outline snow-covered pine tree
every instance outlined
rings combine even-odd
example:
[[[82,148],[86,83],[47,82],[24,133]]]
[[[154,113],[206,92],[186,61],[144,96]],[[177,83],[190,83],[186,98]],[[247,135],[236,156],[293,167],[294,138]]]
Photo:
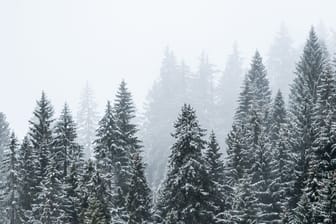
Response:
[[[296,178],[289,205],[289,209],[295,208],[300,199],[305,182],[307,178],[309,161],[312,156],[313,156],[312,147],[315,137],[312,130],[313,109],[317,99],[317,87],[321,75],[325,69],[326,59],[317,36],[313,28],[312,28],[309,34],[309,37],[305,45],[301,58],[296,67],[296,76],[291,87],[289,99],[289,113],[291,126],[291,137],[289,140],[293,146],[293,152],[295,155],[295,172]]]
[[[145,167],[141,156],[138,152],[133,154],[131,163],[132,167],[132,171],[130,179],[130,189],[127,196],[126,206],[128,215],[127,223],[132,224],[136,224],[140,223],[143,224],[147,224],[152,223],[153,219],[152,214],[152,209],[153,207],[152,202],[151,191],[148,186],[147,181],[145,175]]]
[[[294,163],[290,145],[288,139],[290,135],[288,125],[289,127],[287,113],[285,106],[285,103],[280,90],[276,94],[271,111],[270,139],[272,157],[271,166],[271,172],[273,179],[271,186],[272,191],[274,196],[273,206],[274,212],[279,213],[282,219],[286,220],[288,216],[287,211],[289,196],[291,190],[292,190],[294,178],[293,173]]]
[[[184,105],[174,125],[175,131],[172,135],[176,141],[171,148],[172,152],[169,158],[169,164],[168,171],[162,191],[158,206],[159,210],[157,215],[167,224],[174,223],[196,224],[201,223],[214,223],[215,216],[212,212],[212,205],[209,199],[209,191],[207,183],[208,177],[205,160],[201,151],[205,149],[205,142],[203,138],[205,134],[198,121],[195,112],[190,105]]]
[[[68,198],[66,198],[66,194],[63,183],[60,177],[62,173],[58,169],[56,159],[52,155],[56,154],[51,154],[49,158],[50,160],[46,168],[46,175],[41,182],[39,186],[40,191],[36,200],[33,206],[34,219],[30,221],[33,223],[45,224],[56,223],[68,223],[65,210],[66,208],[62,206],[69,204],[69,202],[64,202],[68,200]]]
[[[248,163],[249,163],[246,170],[247,174],[247,178],[251,180],[245,180],[251,184],[251,188],[257,200],[256,208],[257,214],[256,219],[256,223],[280,223],[280,214],[274,211],[273,204],[274,201],[272,189],[273,178],[271,174],[271,165],[272,157],[270,149],[270,145],[268,135],[266,128],[265,121],[262,121],[263,114],[259,114],[257,110],[251,109],[247,130],[247,135]],[[256,106],[252,106],[252,108],[256,108]]]
[[[85,223],[85,218],[86,212],[89,206],[89,198],[93,192],[92,187],[95,187],[93,186],[88,184],[91,180],[95,172],[96,172],[95,169],[93,161],[90,159],[84,162],[83,170],[82,174],[79,179],[79,184],[78,188],[80,195],[80,200],[79,204],[80,210],[80,223]]]
[[[46,176],[46,168],[48,164],[48,157],[51,152],[53,140],[52,135],[52,127],[54,120],[53,118],[54,110],[50,102],[47,98],[45,92],[42,92],[41,99],[37,101],[37,105],[33,113],[33,117],[30,121],[29,137],[33,147],[34,158],[38,159],[39,163],[38,166],[39,170],[38,171],[39,175],[37,178],[38,182],[41,182],[42,177]],[[38,190],[33,187],[32,192],[36,193]]]
[[[35,175],[36,185],[31,187],[31,192],[33,200],[32,203],[35,204],[31,207],[37,207],[40,200],[38,197],[42,190],[41,185],[43,181],[47,175],[47,168],[52,148],[53,139],[52,134],[52,127],[54,120],[53,118],[54,110],[50,102],[47,98],[45,92],[42,92],[40,100],[37,101],[37,105],[33,113],[33,118],[29,122],[30,124],[28,136],[32,146],[32,158],[36,159],[36,161],[33,161],[35,168]],[[34,208],[32,210],[33,214],[28,218],[30,218],[30,222],[34,222],[34,215],[35,217]]]
[[[208,172],[208,185],[210,200],[213,204],[213,213],[216,217],[221,213],[228,210],[229,206],[227,203],[225,190],[227,190],[224,185],[225,181],[224,172],[224,164],[221,158],[222,154],[221,154],[219,145],[218,145],[215,133],[212,131],[210,135],[206,150],[205,155],[204,155]]]
[[[93,142],[95,138],[95,131],[98,125],[98,121],[97,104],[96,104],[93,91],[87,82],[82,92],[77,115],[77,119],[76,119],[78,127],[78,141],[81,146],[83,146],[84,156],[87,159],[92,158],[93,154]]]
[[[24,224],[24,211],[19,202],[19,188],[20,184],[19,173],[18,148],[18,140],[13,132],[10,137],[9,144],[5,149],[3,153],[3,159],[1,163],[1,175],[4,176],[4,180],[1,185],[1,215],[0,220],[2,223],[15,224]]]
[[[111,212],[109,204],[110,204],[109,198],[110,198],[109,192],[108,192],[106,183],[100,175],[98,170],[96,170],[88,183],[87,182],[89,192],[88,193],[87,204],[88,202],[87,208],[84,213],[84,224],[91,224],[95,223],[100,224],[104,224],[117,223],[111,221]]]
[[[61,205],[65,211],[65,221],[74,224],[80,223],[79,220],[80,207],[79,206],[80,196],[77,188],[79,184],[79,179],[82,172],[83,164],[83,154],[82,147],[76,142],[77,138],[76,127],[72,117],[71,112],[67,104],[65,104],[60,116],[56,124],[54,133],[55,135],[53,144],[55,156],[56,168],[60,174],[59,179],[65,191],[65,196],[67,200],[62,200],[66,204]]]
[[[97,169],[102,179],[105,183],[106,191],[108,191],[108,197],[110,197],[108,207],[111,211],[113,205],[116,209],[117,212],[125,213],[125,200],[126,196],[122,197],[123,201],[119,201],[117,195],[120,188],[125,189],[125,183],[128,183],[129,173],[129,156],[128,152],[121,147],[121,142],[118,138],[119,136],[119,132],[117,128],[115,118],[113,114],[113,108],[108,100],[103,118],[99,122],[99,126],[97,130],[96,136],[94,152],[97,164]],[[112,199],[112,195],[114,195],[113,201]],[[114,214],[118,216],[121,214]]]
[[[308,197],[310,203],[308,204],[313,212],[311,217],[313,222],[322,222],[326,220],[336,221],[335,212],[331,202],[334,194],[331,187],[334,182],[333,178],[336,167],[333,161],[336,159],[336,154],[334,151],[334,147],[336,139],[334,135],[336,122],[336,109],[335,105],[336,101],[336,86],[334,74],[329,64],[326,64],[324,71],[320,75],[317,88],[316,87],[317,98],[314,106],[312,118],[312,126],[314,137],[314,141],[312,144],[312,154],[309,158],[309,165],[304,190]]]
[[[247,224],[256,224],[258,208],[257,207],[258,203],[258,199],[257,199],[254,191],[252,188],[249,176],[245,171],[243,176],[235,186],[233,190],[234,194],[234,198],[232,202],[231,208],[229,212],[229,216],[225,219],[224,218],[224,223]]]
[[[238,185],[246,172],[247,162],[248,161],[247,152],[244,141],[241,137],[243,136],[242,131],[245,131],[241,126],[234,124],[226,140],[227,147],[226,150],[226,154],[224,171],[225,175],[224,185],[226,193],[226,199],[228,207],[226,211],[220,215],[222,220],[227,220],[228,224],[232,220],[236,213],[234,205],[240,199],[237,199],[237,193]]]
[[[24,221],[27,222],[32,219],[32,203],[35,201],[33,189],[38,185],[37,178],[39,176],[38,169],[39,166],[37,156],[33,151],[33,148],[27,135],[23,140],[18,152],[19,172],[19,178],[20,182],[19,191],[19,203],[25,213]]]
[[[119,178],[117,185],[120,189],[119,194],[121,194],[118,198],[126,198],[129,189],[131,169],[131,156],[140,149],[140,142],[137,136],[138,131],[137,127],[134,123],[135,113],[135,108],[133,103],[131,94],[128,90],[124,79],[121,83],[117,92],[113,109],[115,118],[116,130],[117,128],[116,136],[118,140],[117,145],[120,151],[120,157],[117,157],[117,166],[120,171],[116,171],[124,174],[123,178]],[[125,201],[123,201],[123,205],[125,205]]]
[[[231,189],[229,196],[229,200],[233,202],[233,208],[229,213],[232,219],[240,219],[244,214],[243,210],[245,211],[253,208],[246,208],[247,205],[256,206],[253,213],[257,213],[251,221],[258,222],[256,221],[267,222],[275,218],[273,212],[270,208],[272,200],[272,196],[269,186],[271,182],[270,169],[270,165],[271,157],[268,132],[270,124],[270,115],[271,93],[267,76],[260,54],[256,52],[252,60],[251,67],[245,78],[240,96],[238,102],[239,104],[235,116],[233,128],[228,139],[228,156],[226,172],[227,173],[228,185]],[[246,204],[238,202],[242,199],[236,198],[239,195],[243,195],[249,198],[251,203]],[[239,190],[247,190],[250,192],[239,192]],[[256,199],[258,203],[254,204]]]

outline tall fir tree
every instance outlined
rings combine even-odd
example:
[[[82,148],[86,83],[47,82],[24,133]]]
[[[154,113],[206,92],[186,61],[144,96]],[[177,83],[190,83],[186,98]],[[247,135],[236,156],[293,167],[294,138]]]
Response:
[[[130,173],[131,175],[130,163],[132,155],[137,152],[140,148],[140,141],[137,136],[138,128],[134,123],[135,113],[135,108],[132,99],[131,94],[128,90],[125,81],[122,81],[117,92],[113,109],[114,111],[116,128],[118,141],[117,146],[120,147],[121,153],[123,154],[123,158],[120,158],[118,162],[121,169],[124,169],[125,178],[118,183],[118,185],[124,197],[127,195],[129,189]]]
[[[65,204],[60,205],[65,209],[65,221],[74,224],[79,223],[79,218],[80,208],[79,206],[80,196],[77,188],[79,184],[79,179],[82,172],[83,164],[83,153],[82,148],[76,141],[77,139],[76,126],[71,114],[71,112],[67,104],[65,104],[60,116],[55,126],[54,137],[54,141],[53,146],[55,155],[54,159],[56,163],[56,168],[59,174],[59,179],[65,192],[65,197],[69,200],[65,200],[61,201]]]
[[[209,199],[209,191],[207,183],[207,172],[205,160],[201,151],[205,149],[205,142],[203,138],[205,134],[198,121],[195,112],[190,105],[184,105],[182,111],[174,125],[175,131],[172,135],[176,140],[171,149],[172,151],[169,160],[168,172],[161,195],[163,197],[159,199],[159,207],[158,215],[166,223],[184,223],[188,224],[207,223],[214,223],[214,215],[212,212],[212,205]]]
[[[42,179],[42,177],[46,175],[46,168],[48,164],[48,157],[51,152],[52,148],[53,139],[52,134],[52,127],[54,120],[53,116],[54,110],[50,102],[47,98],[45,93],[43,91],[41,97],[39,101],[37,101],[37,105],[33,113],[33,117],[30,121],[29,137],[31,141],[33,148],[33,152],[35,156],[39,161],[39,183]]]
[[[97,136],[95,142],[95,146],[94,150],[97,163],[97,169],[102,180],[108,193],[107,197],[110,198],[108,206],[109,209],[112,209],[112,204],[116,208],[117,216],[121,216],[121,212],[125,213],[125,198],[122,197],[122,201],[117,200],[120,198],[114,194],[118,194],[120,188],[124,187],[125,183],[127,183],[129,175],[128,171],[129,165],[129,156],[127,151],[122,148],[119,138],[119,130],[117,129],[116,122],[113,112],[113,108],[108,100],[103,118],[99,122],[99,126],[97,130]],[[113,199],[112,200],[112,195],[115,195]]]
[[[225,212],[224,211],[228,210],[229,206],[228,202],[226,199],[226,192],[227,188],[224,185],[225,181],[224,170],[224,164],[221,157],[222,157],[215,133],[212,131],[210,134],[209,139],[206,150],[205,155],[204,155],[208,173],[208,185],[210,199],[208,200],[212,201],[213,207],[213,213],[216,217],[221,215],[218,214]]]
[[[37,156],[33,151],[33,148],[27,135],[23,140],[18,153],[19,171],[18,175],[19,175],[20,184],[19,189],[19,202],[18,202],[24,211],[25,212],[24,221],[27,222],[31,219],[32,215],[32,205],[35,199],[34,191],[37,185],[38,187],[38,170],[39,166]]]
[[[117,223],[119,222],[113,222],[111,217],[111,213],[109,203],[109,193],[106,187],[107,187],[106,183],[100,175],[98,170],[94,171],[89,183],[87,183],[89,191],[87,201],[88,203],[87,208],[84,213],[84,224],[91,224],[95,223],[100,224],[104,224]]]
[[[314,136],[314,140],[311,151],[312,154],[309,158],[307,172],[307,179],[305,182],[305,186],[304,191],[308,198],[309,202],[309,206],[312,212],[309,221],[318,223],[327,221],[332,222],[336,221],[333,204],[334,198],[334,189],[331,187],[334,183],[334,179],[335,166],[333,162],[336,157],[334,150],[335,138],[333,133],[335,132],[336,116],[335,117],[336,88],[334,74],[329,64],[326,64],[324,71],[320,75],[318,85],[316,89],[317,97],[313,110],[312,121],[312,131]],[[301,198],[299,205],[303,202]]]
[[[260,54],[256,52],[252,60],[251,67],[246,75],[238,101],[238,106],[234,120],[233,128],[229,135],[227,140],[228,148],[228,154],[226,172],[229,190],[228,199],[231,203],[231,207],[228,216],[241,222],[268,222],[273,219],[278,219],[274,214],[271,208],[273,199],[270,185],[272,182],[270,171],[272,157],[271,156],[268,132],[270,127],[270,117],[271,93],[265,67],[263,64]],[[245,218],[245,212],[250,209],[252,213]],[[247,201],[246,203],[237,197],[244,197]]]
[[[18,152],[18,140],[13,132],[10,137],[9,144],[5,149],[3,159],[1,163],[1,172],[4,177],[4,180],[1,184],[1,217],[0,219],[2,223],[15,224],[19,224],[24,223],[24,210],[19,202],[20,198],[19,199],[20,193],[19,195],[20,187],[19,169]]]
[[[274,194],[273,209],[280,214],[281,219],[286,222],[288,221],[288,202],[291,190],[293,186],[294,176],[292,172],[294,167],[294,162],[293,157],[291,151],[291,146],[288,141],[289,135],[290,137],[287,110],[286,112],[285,103],[280,89],[277,93],[272,106],[271,113],[270,142],[272,151],[271,172],[272,177],[273,175],[273,180],[271,188]]]
[[[141,155],[139,153],[135,153],[132,157],[132,170],[130,184],[130,188],[129,192],[127,196],[126,206],[128,215],[128,219],[127,223],[131,224],[135,224],[139,223],[146,224],[152,223],[153,219],[152,215],[152,211],[153,207],[152,202],[151,191],[147,183],[145,175],[145,167],[143,163]]]
[[[295,156],[295,165],[296,163],[295,171],[296,179],[290,201],[289,206],[290,209],[295,208],[302,194],[302,191],[305,186],[305,182],[307,179],[309,163],[313,155],[312,148],[315,137],[313,131],[312,125],[314,106],[317,99],[317,88],[320,77],[324,70],[326,65],[326,58],[317,36],[313,28],[312,28],[309,34],[309,37],[306,43],[301,57],[296,68],[296,76],[290,90],[289,103],[289,113],[291,125],[291,138],[288,140],[291,142]]]

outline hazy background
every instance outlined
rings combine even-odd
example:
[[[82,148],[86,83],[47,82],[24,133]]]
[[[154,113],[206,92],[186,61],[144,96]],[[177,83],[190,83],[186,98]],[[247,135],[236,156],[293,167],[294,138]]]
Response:
[[[237,43],[246,63],[249,63],[251,56],[257,47],[265,57],[281,23],[285,23],[293,40],[302,44],[306,38],[311,25],[326,23],[326,29],[336,29],[336,2],[332,0],[309,1],[305,0],[279,0],[211,1],[179,0],[161,1],[157,0],[127,1],[87,1],[83,0],[31,1],[0,0],[0,110],[6,114],[12,128],[22,137],[26,131],[36,101],[40,96],[41,90],[44,89],[58,112],[64,102],[68,102],[74,112],[76,112],[80,93],[88,80],[94,91],[101,112],[106,99],[113,99],[117,85],[124,78],[133,94],[137,107],[141,110],[145,98],[153,82],[158,76],[164,50],[168,45],[180,59],[184,59],[193,68],[197,66],[199,55],[203,50],[208,53],[210,61],[219,69],[223,69],[227,55],[231,52],[233,43]]]

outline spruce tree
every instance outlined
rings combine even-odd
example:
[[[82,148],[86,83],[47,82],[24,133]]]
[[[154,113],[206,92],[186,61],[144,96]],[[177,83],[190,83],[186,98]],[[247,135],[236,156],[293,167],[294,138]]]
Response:
[[[224,172],[224,164],[221,158],[222,155],[214,132],[212,131],[210,135],[205,154],[205,159],[208,172],[208,185],[210,196],[210,200],[213,205],[213,214],[217,216],[220,213],[227,210],[229,206],[227,203],[225,191],[226,190],[224,185],[225,181]]]
[[[41,97],[39,101],[37,101],[37,105],[33,113],[33,117],[30,121],[29,137],[32,144],[33,148],[34,157],[39,160],[39,170],[38,182],[41,182],[43,176],[46,176],[46,168],[48,164],[48,157],[51,152],[53,140],[52,135],[52,127],[54,119],[53,118],[54,111],[52,106],[50,102],[47,98],[45,93],[43,91]],[[33,189],[33,192],[36,192],[36,189]]]
[[[80,200],[79,204],[80,210],[80,218],[79,216],[80,223],[85,223],[86,212],[87,212],[89,205],[89,198],[92,197],[91,195],[93,192],[92,188],[95,186],[88,184],[91,180],[92,179],[95,172],[96,172],[93,161],[90,159],[84,162],[83,170],[82,174],[79,179],[79,183],[78,190],[80,194]]]
[[[28,222],[32,217],[32,205],[35,199],[33,190],[38,184],[37,180],[38,174],[38,160],[33,152],[33,148],[27,135],[23,140],[18,153],[19,171],[19,178],[20,182],[19,191],[19,203],[22,208],[25,212],[25,221]]]
[[[131,94],[128,90],[125,81],[122,81],[117,92],[113,109],[114,110],[116,130],[116,136],[118,140],[117,145],[119,149],[119,155],[116,162],[117,168],[118,169],[116,172],[121,174],[118,179],[116,184],[119,189],[118,192],[119,196],[118,197],[122,201],[117,202],[120,206],[125,207],[125,199],[128,193],[129,189],[131,170],[131,158],[133,154],[137,152],[140,148],[140,142],[137,136],[138,129],[134,123],[135,113],[135,108],[132,99]]]
[[[97,169],[102,179],[105,183],[108,193],[109,191],[108,197],[110,197],[108,208],[112,210],[112,204],[119,209],[116,209],[117,213],[121,212],[125,212],[125,197],[122,197],[123,201],[119,201],[118,194],[120,188],[124,187],[124,184],[127,183],[129,175],[128,166],[129,157],[128,152],[123,149],[120,145],[119,132],[117,128],[115,118],[113,114],[113,108],[108,100],[104,116],[99,122],[99,126],[97,130],[97,136],[95,142],[95,146],[94,150],[97,163]],[[115,214],[119,216],[121,214]],[[112,195],[114,196],[112,200]]]
[[[184,105],[182,111],[174,125],[175,131],[172,135],[176,141],[171,148],[172,152],[169,158],[169,165],[167,175],[161,195],[158,215],[167,223],[214,223],[214,216],[211,203],[209,199],[209,189],[207,189],[207,173],[206,164],[201,151],[205,149],[205,141],[203,140],[204,130],[200,126],[196,116],[195,112],[190,105]]]
[[[287,210],[289,197],[293,186],[294,177],[292,172],[294,167],[294,159],[291,152],[291,146],[288,141],[290,135],[289,131],[289,127],[287,113],[281,91],[279,90],[277,93],[273,103],[273,106],[271,110],[271,116],[270,141],[272,153],[271,170],[273,181],[271,185],[271,189],[274,195],[273,208],[275,212],[279,213],[281,219],[286,220],[288,215]]]
[[[98,170],[96,170],[90,180],[87,184],[89,189],[87,202],[88,202],[87,208],[84,213],[84,224],[91,224],[95,223],[100,224],[111,224],[111,212],[109,204],[109,198],[110,198],[106,183],[100,175]]]
[[[19,202],[20,198],[19,189],[20,184],[19,173],[18,148],[18,140],[13,132],[10,137],[9,144],[5,149],[3,159],[1,165],[1,172],[3,177],[4,175],[4,180],[1,184],[1,217],[0,219],[2,223],[15,224],[19,224],[24,223],[24,211]]]
[[[271,220],[278,220],[279,218],[272,209],[273,195],[271,171],[271,166],[272,156],[269,137],[270,121],[271,93],[267,77],[267,73],[260,54],[256,52],[252,60],[251,67],[245,77],[239,98],[237,111],[236,111],[232,130],[229,135],[227,141],[228,146],[226,167],[225,171],[227,180],[228,200],[231,205],[229,210],[226,214],[228,218],[242,223],[247,222],[256,222],[267,223]],[[242,201],[242,197],[247,199]]]
[[[128,215],[128,219],[127,223],[132,224],[142,223],[144,224],[148,223],[152,223],[152,202],[151,191],[148,186],[147,181],[145,175],[145,167],[143,163],[141,155],[139,153],[135,153],[132,157],[132,170],[130,182],[130,189],[127,197],[126,206]]]
[[[289,111],[291,126],[291,137],[289,140],[293,146],[293,153],[295,153],[295,162],[296,166],[295,169],[296,179],[289,205],[291,209],[295,208],[300,198],[308,176],[308,168],[313,155],[312,149],[313,143],[315,138],[312,125],[314,106],[317,99],[317,88],[319,80],[326,66],[326,58],[313,27],[309,33],[309,37],[306,43],[301,57],[296,68],[296,76],[290,90],[289,103]]]
[[[336,218],[332,211],[334,209],[331,202],[334,194],[332,186],[334,182],[334,172],[336,168],[335,164],[333,162],[336,157],[334,150],[335,139],[334,134],[335,130],[336,118],[335,114],[336,110],[335,106],[336,100],[336,85],[334,75],[329,64],[326,66],[322,74],[320,75],[318,85],[316,90],[317,94],[316,104],[314,106],[312,118],[312,128],[314,136],[314,141],[312,144],[312,150],[307,170],[307,178],[304,190],[310,201],[309,205],[313,211],[311,219],[315,222],[322,222],[325,220],[332,220],[336,221]]]
[[[79,184],[79,179],[82,172],[83,164],[83,154],[82,147],[79,146],[76,141],[77,138],[76,127],[72,117],[71,112],[67,104],[65,104],[60,116],[56,124],[55,129],[55,139],[53,145],[55,155],[54,159],[56,163],[56,168],[59,174],[60,174],[59,179],[65,192],[65,197],[69,200],[63,200],[64,204],[61,205],[65,211],[65,216],[66,221],[74,224],[79,223],[79,214],[80,210],[79,205],[80,198],[79,193],[77,188]]]
[[[58,158],[60,157],[56,151],[52,151],[48,157],[48,163],[46,169],[46,173],[38,187],[39,189],[37,198],[34,202],[33,207],[34,219],[33,223],[49,224],[50,223],[68,223],[69,216],[68,218],[66,211],[67,207],[65,206],[70,204],[69,199],[66,194],[64,183],[62,178],[63,170],[59,170],[59,163]]]

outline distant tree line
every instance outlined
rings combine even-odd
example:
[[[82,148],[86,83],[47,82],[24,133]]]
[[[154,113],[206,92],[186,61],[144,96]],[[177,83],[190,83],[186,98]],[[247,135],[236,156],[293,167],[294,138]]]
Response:
[[[216,106],[209,104],[198,117],[192,105],[181,102],[182,107],[171,131],[172,141],[164,143],[171,147],[164,179],[160,184],[156,193],[151,190],[146,177],[142,143],[139,137],[139,127],[134,123],[135,108],[125,82],[121,82],[113,103],[107,102],[104,114],[98,124],[92,144],[94,159],[84,159],[82,145],[77,142],[77,129],[69,108],[66,103],[59,118],[55,120],[53,107],[44,92],[38,101],[31,120],[28,134],[20,143],[10,131],[4,115],[0,112],[1,197],[0,222],[14,224],[28,223],[37,224],[71,223],[78,224],[142,223],[193,224],[218,223],[250,224],[279,223],[301,224],[336,223],[336,150],[336,66],[327,50],[312,27],[300,58],[296,65],[294,79],[289,90],[288,107],[280,89],[273,99],[265,65],[258,51],[254,55],[241,87],[232,126],[226,138],[226,156],[222,155],[215,131],[207,132],[199,123],[214,115]],[[200,77],[192,85],[208,84],[209,89],[199,88],[193,104],[205,105],[200,101],[213,91],[210,85]],[[176,101],[167,93],[184,89],[176,86],[161,86],[159,82],[155,88],[169,88],[165,95],[167,102]],[[211,74],[211,68],[205,55],[201,60],[200,74]],[[161,69],[162,78],[170,80],[171,65]],[[157,111],[147,114],[154,121],[164,109],[156,106]],[[168,50],[164,63],[175,63]],[[161,132],[149,135],[159,144]],[[189,71],[182,63],[179,71]],[[180,85],[187,85],[186,80],[181,79]],[[156,148],[156,153],[162,152],[160,148]],[[178,99],[187,102],[188,98]]]

